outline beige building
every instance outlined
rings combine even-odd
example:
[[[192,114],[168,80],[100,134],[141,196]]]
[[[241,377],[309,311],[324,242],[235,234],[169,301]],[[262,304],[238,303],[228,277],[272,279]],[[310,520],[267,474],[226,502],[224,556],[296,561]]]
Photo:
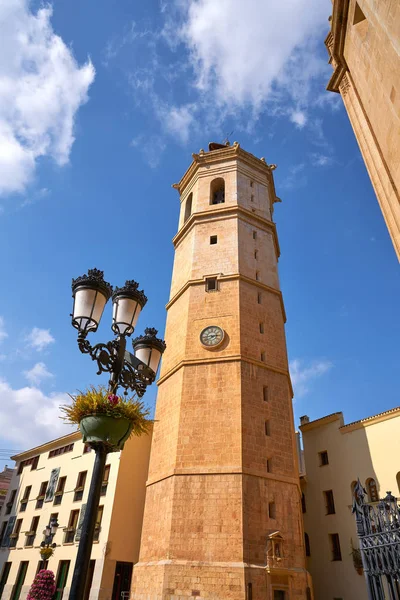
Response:
[[[177,186],[181,206],[178,232],[174,239],[175,257],[165,336],[167,349],[163,357],[160,377],[139,563],[134,569],[132,592],[135,600],[173,600],[197,597],[218,600],[290,600],[311,598],[310,580],[305,565],[301,500],[292,409],[292,391],[288,369],[284,324],[285,315],[278,275],[279,244],[273,214],[276,198],[272,166],[245,151],[235,142],[231,147],[212,143],[209,153],[200,150]]]
[[[327,89],[341,94],[346,109],[379,202],[384,217],[397,254],[400,260],[400,55],[400,0],[333,0],[331,31],[325,41],[334,71]]]
[[[53,541],[57,544],[54,555],[49,559],[48,566],[56,575],[57,592],[54,600],[67,598],[72,578],[79,539],[94,462],[94,452],[83,444],[80,433],[76,432],[14,456],[16,470],[11,481],[0,523],[0,597],[4,600],[24,600],[37,571],[44,566],[39,553],[40,545],[43,540],[43,532],[53,516],[58,520],[59,526]],[[84,599],[120,600],[122,591],[129,591],[133,564],[138,559],[151,436],[133,437],[125,445],[123,452],[110,453],[107,458],[89,573],[90,582]]]
[[[304,449],[305,473],[302,478],[304,527],[306,537],[307,567],[313,578],[315,600],[367,600],[368,596],[364,576],[357,560],[357,552],[351,551],[358,548],[355,519],[352,513],[353,489],[358,477],[366,490],[370,502],[376,502],[390,490],[395,497],[400,497],[400,407],[389,411],[346,425],[341,412],[310,422],[307,416],[301,418],[301,429]]]
[[[4,506],[7,494],[14,471],[14,470],[6,465],[3,470],[0,474],[0,519],[4,512]]]

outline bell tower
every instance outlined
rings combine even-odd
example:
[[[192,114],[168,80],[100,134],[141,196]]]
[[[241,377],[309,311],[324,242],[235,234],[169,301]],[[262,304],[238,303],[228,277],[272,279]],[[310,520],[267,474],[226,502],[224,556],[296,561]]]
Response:
[[[271,165],[245,151],[236,142],[231,146],[210,144],[208,153],[201,150],[175,188],[179,191],[181,207],[178,232],[174,239],[175,256],[165,336],[167,349],[163,357],[156,411],[139,563],[134,566],[132,593],[135,600],[181,600],[194,597],[218,600],[289,600],[311,598],[309,577],[305,568],[300,491],[284,326],[285,316],[277,269],[279,246],[272,214],[276,196]]]

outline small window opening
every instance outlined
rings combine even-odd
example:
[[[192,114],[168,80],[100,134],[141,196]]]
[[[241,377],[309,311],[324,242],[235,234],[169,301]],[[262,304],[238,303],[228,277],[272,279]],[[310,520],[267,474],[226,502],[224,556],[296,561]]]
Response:
[[[263,401],[268,402],[268,388],[269,387],[265,386],[263,388]]]
[[[324,491],[325,502],[326,508],[326,514],[328,515],[335,514],[335,506],[334,502],[333,491],[331,490],[326,490],[328,491]]]
[[[217,278],[207,278],[206,281],[206,291],[208,292],[212,291],[216,291],[218,290],[217,283]]]
[[[270,458],[268,459],[267,460],[266,465],[266,469],[268,473],[271,473],[272,471],[272,459]]]
[[[250,187],[254,188],[252,187],[254,187],[254,182],[252,181],[250,181]]]
[[[319,453],[320,466],[325,466],[329,464],[328,454],[327,451],[323,451]]]
[[[192,201],[193,195],[194,194],[190,193],[186,201],[185,205],[184,222],[185,222],[188,220],[192,213]]]
[[[341,553],[339,536],[336,532],[335,534],[329,534],[331,546],[332,557],[332,561],[340,561],[342,560]]]
[[[260,356],[262,362],[265,362],[265,352],[263,351]]]
[[[254,202],[254,196],[255,195],[251,194],[251,202]]]
[[[217,244],[218,240],[217,236],[215,235],[211,236],[210,237],[210,245],[212,245]]]
[[[265,434],[266,436],[270,436],[271,435],[270,426],[270,421],[268,420],[266,421],[265,422]]]
[[[258,257],[258,250],[255,250],[254,253],[254,257],[257,261]]]
[[[258,304],[262,304],[262,293],[260,292],[258,292],[257,298]]]
[[[252,589],[252,583],[248,583],[247,585],[247,589],[246,600],[253,600]]]
[[[257,237],[257,232],[255,231],[253,231],[253,239],[255,240]]]
[[[259,271],[256,271],[256,280],[259,281],[260,279],[260,275]]]
[[[353,21],[353,25],[355,25],[365,20],[366,20],[366,18],[358,3],[356,2],[355,8]]]
[[[223,178],[217,178],[211,182],[210,191],[210,204],[214,205],[216,204],[225,203],[225,182]]]
[[[276,518],[276,506],[275,502],[270,502],[269,505],[268,510],[269,514],[269,518],[274,519]]]
[[[259,323],[259,330],[261,334],[264,334],[264,323],[260,322],[262,323]]]
[[[306,512],[306,500],[305,495],[303,492],[301,498],[302,513],[305,514]]]
[[[370,502],[378,502],[379,500],[379,496],[377,486],[375,479],[371,478],[367,480],[366,485],[368,497]]]
[[[310,547],[309,537],[307,533],[304,534],[305,542],[305,548],[306,556],[309,557],[311,556]]]

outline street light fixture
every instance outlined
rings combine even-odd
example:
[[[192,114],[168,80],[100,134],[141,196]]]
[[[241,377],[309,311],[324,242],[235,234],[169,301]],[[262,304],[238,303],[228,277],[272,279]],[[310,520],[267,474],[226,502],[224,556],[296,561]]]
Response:
[[[132,342],[134,354],[126,350],[126,339],[133,334],[139,316],[147,301],[144,291],[138,289],[138,283],[129,279],[122,288],[114,288],[103,279],[103,272],[97,269],[91,269],[87,274],[72,280],[72,291],[74,300],[72,316],[72,326],[78,330],[77,342],[81,352],[89,355],[97,364],[98,369],[97,374],[105,372],[110,373],[109,386],[110,393],[115,394],[120,386],[124,389],[124,395],[131,389],[140,399],[145,392],[146,388],[154,382],[161,358],[166,346],[164,341],[156,337],[158,330],[146,327],[144,335],[137,338]],[[96,453],[91,483],[81,533],[74,572],[69,596],[70,600],[82,600],[84,595],[99,502],[107,453],[111,450],[104,442],[89,443]],[[88,334],[97,330],[106,304],[112,295],[113,306],[112,329],[116,336],[113,340],[92,346],[87,339]]]
[[[52,518],[49,523],[45,528],[44,533],[43,531],[44,536],[43,540],[40,545],[40,552],[42,559],[44,569],[46,563],[53,553],[54,548],[56,548],[57,544],[53,543],[53,539],[57,532],[59,526],[58,522],[56,518]]]

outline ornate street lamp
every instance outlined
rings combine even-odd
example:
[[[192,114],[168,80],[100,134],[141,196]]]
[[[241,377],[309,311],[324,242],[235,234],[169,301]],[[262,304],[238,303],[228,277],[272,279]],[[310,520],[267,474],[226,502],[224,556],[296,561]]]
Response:
[[[106,372],[110,374],[109,385],[110,394],[115,394],[120,386],[126,395],[130,389],[141,399],[148,385],[154,382],[161,358],[166,346],[164,341],[156,337],[158,330],[146,327],[144,335],[133,340],[133,354],[126,350],[126,339],[133,334],[139,316],[147,301],[145,294],[134,280],[127,281],[123,287],[114,289],[103,279],[103,272],[97,269],[91,269],[87,274],[72,280],[72,291],[74,300],[72,316],[72,324],[78,331],[77,343],[81,352],[89,355],[97,364],[99,374]],[[105,442],[87,442],[95,451],[96,455],[74,572],[69,596],[70,600],[82,600],[84,595],[88,571],[105,464],[107,453],[114,450]],[[87,339],[88,334],[97,330],[106,304],[111,296],[113,305],[112,330],[116,336],[113,340],[92,346]]]
[[[40,553],[43,563],[43,569],[46,563],[53,554],[56,543],[53,543],[53,539],[57,532],[59,525],[57,519],[53,518],[47,526],[43,532],[44,536],[43,540],[40,545]]]

